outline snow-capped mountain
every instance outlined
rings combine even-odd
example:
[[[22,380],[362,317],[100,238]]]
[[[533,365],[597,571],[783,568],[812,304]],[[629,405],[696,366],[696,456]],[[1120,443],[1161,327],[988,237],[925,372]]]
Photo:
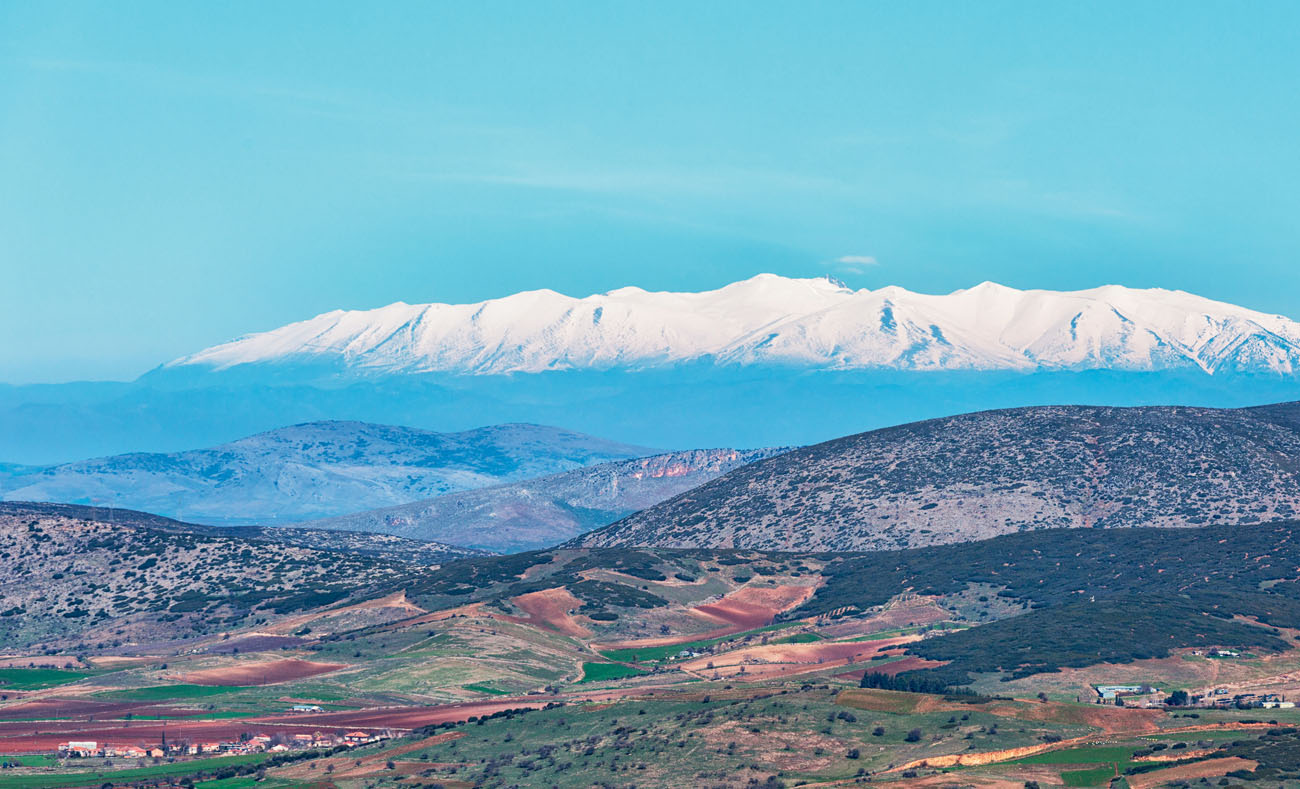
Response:
[[[916,293],[897,287],[854,290],[828,278],[796,279],[764,274],[714,290],[696,293],[650,292],[632,286],[578,299],[545,289],[472,304],[397,304],[366,311],[333,311],[270,331],[252,334],[170,362],[164,369],[224,370],[245,365],[323,363],[356,373],[451,373],[480,375],[572,369],[651,368],[696,360],[729,365],[781,364],[834,369],[955,370],[1201,370],[1205,372],[1270,372],[1289,376],[1300,371],[1300,323],[1179,291],[1108,286],[1079,291],[1018,290],[989,282],[942,296]]]

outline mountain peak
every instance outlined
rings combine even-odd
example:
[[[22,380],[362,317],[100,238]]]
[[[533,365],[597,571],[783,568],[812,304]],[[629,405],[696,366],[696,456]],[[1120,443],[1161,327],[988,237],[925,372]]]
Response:
[[[637,369],[698,361],[737,366],[775,364],[834,369],[968,370],[1102,369],[1261,372],[1290,375],[1300,371],[1300,324],[1281,316],[1265,314],[1179,291],[1106,285],[1081,291],[1021,290],[989,281],[944,295],[916,293],[897,286],[856,290],[831,277],[795,278],[765,272],[717,289],[699,292],[648,291],[633,285],[577,299],[545,288],[471,304],[394,304],[374,310],[334,312],[209,348],[171,362],[164,369],[223,370],[235,367],[306,364],[350,374],[444,373],[478,375],[581,369]]]

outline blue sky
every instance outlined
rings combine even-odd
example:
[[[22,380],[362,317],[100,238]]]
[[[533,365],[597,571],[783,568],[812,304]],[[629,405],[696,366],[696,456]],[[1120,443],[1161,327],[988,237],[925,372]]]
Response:
[[[189,350],[333,309],[407,302],[475,300],[543,286],[578,295],[631,284],[657,289],[701,289],[766,271],[799,276],[833,273],[855,286],[945,291],[991,279],[1019,287],[1075,288],[1107,283],[1178,288],[1300,318],[1300,106],[1296,3],[427,3],[22,3],[0,3],[0,333],[0,382],[127,378]]]

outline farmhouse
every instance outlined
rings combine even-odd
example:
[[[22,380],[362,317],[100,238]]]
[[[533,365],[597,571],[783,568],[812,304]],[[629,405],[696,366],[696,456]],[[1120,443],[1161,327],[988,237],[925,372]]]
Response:
[[[93,757],[101,754],[97,741],[70,741],[72,742],[63,743],[58,746],[58,752],[60,756],[79,757]]]
[[[1102,700],[1113,701],[1116,697],[1126,695],[1145,694],[1157,692],[1159,690],[1146,685],[1095,685],[1095,690]]]

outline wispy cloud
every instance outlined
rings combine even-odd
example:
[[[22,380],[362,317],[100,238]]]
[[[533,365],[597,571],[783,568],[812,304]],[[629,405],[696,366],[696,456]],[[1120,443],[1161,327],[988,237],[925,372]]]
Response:
[[[869,268],[877,266],[881,263],[875,256],[867,255],[844,255],[827,262],[827,265],[833,267],[836,272],[847,274],[865,274]]]

